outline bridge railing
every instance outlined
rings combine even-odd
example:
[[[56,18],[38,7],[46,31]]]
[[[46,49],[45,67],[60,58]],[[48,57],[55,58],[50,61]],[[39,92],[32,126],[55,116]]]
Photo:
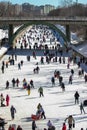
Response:
[[[65,20],[68,21],[66,20],[77,21],[78,20],[83,21],[87,21],[87,17],[76,17],[78,16],[72,17],[60,17],[52,16],[54,17],[48,16],[40,16],[36,17],[0,17],[0,21],[2,21],[7,20],[5,21],[10,20],[60,20],[58,21],[63,20],[61,21]]]

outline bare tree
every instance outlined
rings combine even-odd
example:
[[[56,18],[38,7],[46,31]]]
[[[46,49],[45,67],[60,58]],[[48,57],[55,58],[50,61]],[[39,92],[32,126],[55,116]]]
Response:
[[[61,5],[64,7],[68,7],[72,5],[73,1],[74,0],[61,0]]]
[[[5,7],[3,3],[1,3],[0,6],[0,16],[6,15],[5,14]]]

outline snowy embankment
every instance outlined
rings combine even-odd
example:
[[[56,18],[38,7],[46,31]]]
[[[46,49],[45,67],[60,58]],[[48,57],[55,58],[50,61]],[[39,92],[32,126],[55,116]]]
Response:
[[[83,40],[82,38],[78,38],[76,33],[71,32],[71,44],[75,45],[79,44],[80,41],[84,41]],[[56,25],[56,27],[58,27],[65,35],[66,32],[65,27],[60,25]]]
[[[4,45],[0,47],[0,58],[8,51],[9,47],[9,45],[8,44],[4,44]],[[4,38],[8,38],[8,30],[6,30],[0,29],[0,40],[2,40]],[[19,28],[19,26],[15,28],[14,31],[14,32],[18,30]]]
[[[9,47],[4,46],[0,48],[0,58],[8,51]]]

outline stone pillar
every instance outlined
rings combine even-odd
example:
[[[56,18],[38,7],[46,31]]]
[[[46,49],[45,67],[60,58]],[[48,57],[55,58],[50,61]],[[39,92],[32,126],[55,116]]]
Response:
[[[9,35],[8,40],[9,38],[9,44],[11,44],[11,40],[13,35],[13,25],[11,24],[9,24]]]
[[[69,39],[71,39],[70,30],[70,26],[68,25],[66,25],[66,35],[68,42],[72,41]]]

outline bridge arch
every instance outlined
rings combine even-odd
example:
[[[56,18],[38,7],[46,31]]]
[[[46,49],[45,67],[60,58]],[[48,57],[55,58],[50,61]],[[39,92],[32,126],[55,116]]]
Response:
[[[28,22],[28,23],[21,26],[13,35],[10,40],[10,45],[13,47],[15,43],[15,39],[17,38],[18,34],[20,34],[20,33],[24,31],[22,30],[24,30],[30,26],[33,25],[45,25],[49,26],[52,30],[54,30],[60,34],[60,35],[64,40],[64,46],[68,47],[67,46],[68,44],[68,40],[65,34],[58,28],[53,24],[46,22],[36,21],[32,21],[34,22]]]

